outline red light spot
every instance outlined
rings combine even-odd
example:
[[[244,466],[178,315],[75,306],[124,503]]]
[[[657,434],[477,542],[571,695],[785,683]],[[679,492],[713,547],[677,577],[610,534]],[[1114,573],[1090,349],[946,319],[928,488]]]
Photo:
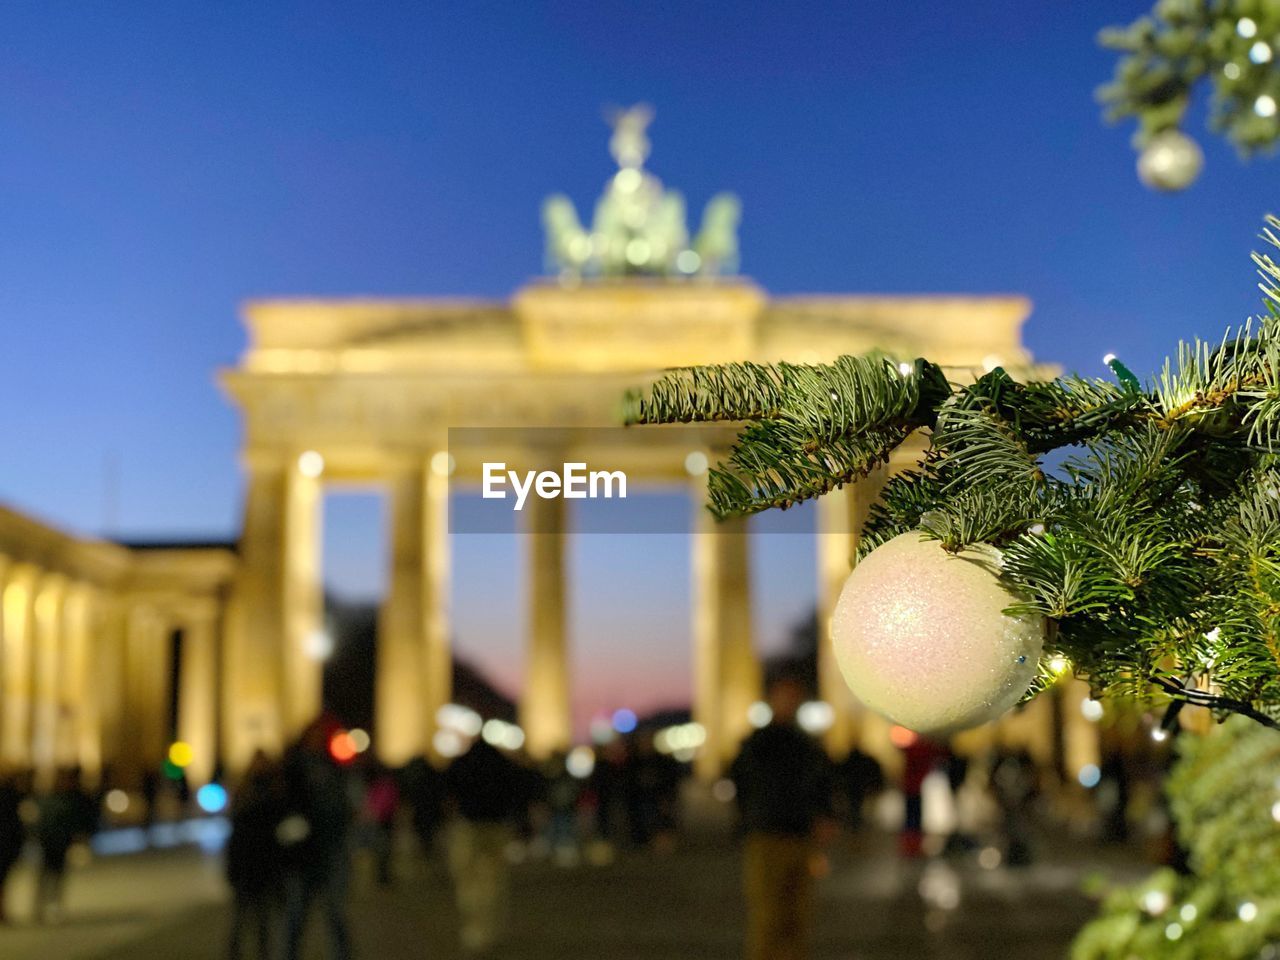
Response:
[[[351,762],[359,752],[351,735],[345,730],[338,730],[331,737],[329,743],[329,752],[333,759],[339,763],[344,764]]]
[[[890,730],[889,737],[892,744],[899,749],[906,749],[914,744],[918,738],[918,734],[904,727],[895,725]]]

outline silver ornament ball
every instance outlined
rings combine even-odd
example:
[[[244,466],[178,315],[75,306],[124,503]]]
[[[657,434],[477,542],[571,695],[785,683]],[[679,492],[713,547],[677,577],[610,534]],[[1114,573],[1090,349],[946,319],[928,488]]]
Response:
[[[1199,145],[1195,140],[1178,130],[1173,129],[1163,131],[1152,137],[1141,150],[1137,162],[1137,169],[1140,180],[1149,188],[1165,192],[1175,192],[1188,188],[1198,177],[1204,165],[1204,155]]]
[[[953,555],[915,530],[883,543],[858,564],[845,583],[832,616],[831,632],[836,658],[846,683],[862,703],[899,725],[924,734],[945,734],[995,720],[1019,701],[1036,675],[1045,637],[1046,619],[1038,615],[1008,616],[1003,611],[1017,600],[1000,578],[1000,551],[988,545],[974,545]]]

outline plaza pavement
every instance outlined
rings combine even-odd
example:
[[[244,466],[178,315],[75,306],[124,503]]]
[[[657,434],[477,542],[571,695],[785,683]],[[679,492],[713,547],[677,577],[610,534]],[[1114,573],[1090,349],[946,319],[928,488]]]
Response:
[[[973,854],[954,861],[903,863],[894,857],[889,837],[871,835],[835,851],[832,872],[820,885],[814,960],[1029,960],[1063,956],[1073,933],[1094,908],[1079,890],[1086,874],[1099,868],[1130,877],[1145,867],[1112,854],[1111,866],[1066,847],[1024,870],[984,869]],[[557,867],[545,862],[522,864],[515,869],[511,944],[497,956],[512,960],[725,960],[740,957],[742,920],[736,856],[724,842],[689,846],[673,854],[629,853],[606,866]],[[187,849],[107,858],[80,868],[70,880],[66,921],[50,930],[23,925],[0,930],[0,959],[17,960],[221,960],[225,954],[226,911],[218,858]],[[453,960],[457,955],[454,914],[443,868],[408,854],[399,860],[397,884],[387,893],[374,887],[365,868],[358,870],[351,908],[358,960]],[[12,885],[12,904],[24,917],[31,878],[25,867]],[[313,935],[307,959],[324,957]]]

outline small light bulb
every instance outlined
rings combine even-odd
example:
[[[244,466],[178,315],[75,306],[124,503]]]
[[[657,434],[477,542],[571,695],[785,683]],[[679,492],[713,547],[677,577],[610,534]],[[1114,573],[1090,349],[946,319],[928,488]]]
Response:
[[[1169,907],[1169,897],[1163,890],[1151,890],[1143,895],[1141,902],[1142,908],[1152,916],[1156,916],[1164,912]]]
[[[1103,360],[1104,365],[1110,366],[1117,358],[1116,354],[1112,353],[1108,353],[1104,355]]]
[[[1266,42],[1259,40],[1250,48],[1249,57],[1254,64],[1263,64],[1269,62],[1272,58],[1273,54],[1272,49]]]
[[[1237,24],[1237,32],[1240,37],[1247,39],[1254,37],[1257,33],[1257,25],[1255,21],[1248,17],[1242,17]]]
[[[297,463],[299,471],[307,478],[317,478],[324,472],[325,462],[323,456],[315,450],[308,450],[299,455]]]
[[[432,473],[438,476],[448,476],[453,474],[456,468],[456,461],[452,454],[447,451],[440,450],[434,453],[431,457],[429,462],[429,466]]]
[[[1164,742],[1168,737],[1168,733],[1165,729],[1158,727],[1152,730],[1151,735],[1152,740],[1156,742]]]
[[[1236,80],[1240,78],[1242,72],[1240,67],[1237,63],[1229,62],[1223,66],[1223,73],[1226,78],[1230,80]]]
[[[1263,94],[1256,99],[1254,105],[1254,110],[1257,115],[1263,117],[1272,117],[1276,115],[1277,109],[1277,102],[1273,97],[1267,94]]]
[[[900,374],[904,376],[910,375],[914,369],[912,364],[904,361],[899,363],[898,368]]]

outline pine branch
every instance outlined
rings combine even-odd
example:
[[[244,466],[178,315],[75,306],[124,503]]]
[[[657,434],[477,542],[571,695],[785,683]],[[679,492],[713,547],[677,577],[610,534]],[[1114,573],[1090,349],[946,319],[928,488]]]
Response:
[[[859,537],[860,555],[901,533],[917,529],[953,552],[975,543],[994,544],[1003,552],[1003,576],[1019,600],[1008,611],[1049,617],[1057,648],[1096,692],[1149,700],[1156,688],[1187,702],[1258,718],[1280,714],[1280,269],[1269,255],[1256,261],[1269,299],[1267,313],[1212,342],[1184,343],[1146,390],[1117,360],[1109,364],[1120,382],[1074,377],[1020,384],[999,367],[968,385],[948,385],[940,367],[923,360],[901,365],[886,356],[844,357],[827,366],[735,364],[671,371],[628,403],[632,423],[745,420],[727,461],[713,468],[708,483],[710,509],[721,518],[788,506],[857,480],[888,463],[892,452],[914,431],[927,428],[930,443],[918,467],[888,480]],[[1263,237],[1274,246],[1280,241],[1280,222],[1271,217]],[[1176,676],[1195,675],[1203,685],[1185,691]]]
[[[799,502],[822,495],[844,484],[866,476],[873,470],[887,462],[893,450],[902,443],[913,428],[910,424],[883,428],[854,436],[819,442],[812,439],[798,445],[789,439],[793,425],[776,421],[768,421],[747,426],[734,446],[727,463],[712,469],[708,481],[708,506],[718,518],[747,515],[771,508],[785,509]]]

